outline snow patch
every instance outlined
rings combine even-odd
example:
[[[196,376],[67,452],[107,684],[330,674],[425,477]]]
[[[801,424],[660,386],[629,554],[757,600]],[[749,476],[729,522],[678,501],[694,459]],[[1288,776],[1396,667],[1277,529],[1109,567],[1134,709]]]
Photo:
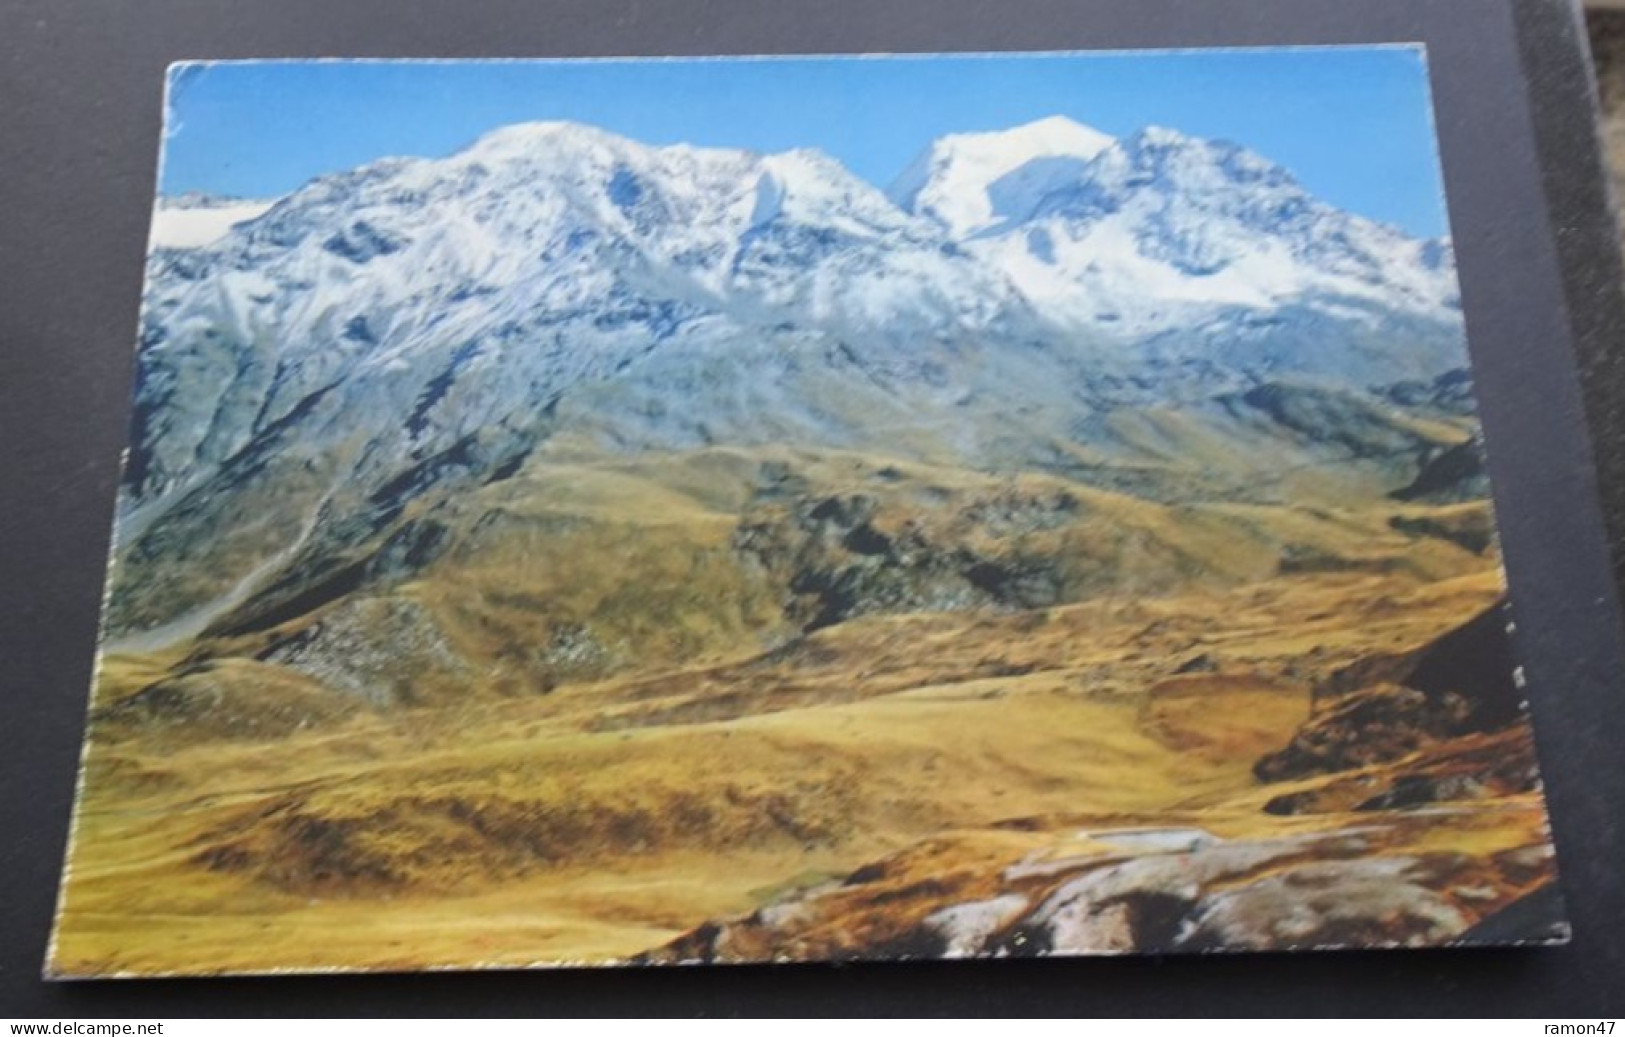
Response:
[[[778,216],[782,210],[785,192],[781,183],[769,172],[764,172],[757,181],[755,203],[749,221],[750,228],[755,229],[769,222]]]
[[[1209,832],[1199,828],[1143,828],[1081,832],[1080,837],[1128,849],[1177,853],[1191,852],[1218,844],[1220,840]]]
[[[275,201],[243,201],[211,206],[170,206],[161,201],[154,210],[149,236],[149,249],[196,249],[216,243],[236,226],[257,218],[269,210]]]

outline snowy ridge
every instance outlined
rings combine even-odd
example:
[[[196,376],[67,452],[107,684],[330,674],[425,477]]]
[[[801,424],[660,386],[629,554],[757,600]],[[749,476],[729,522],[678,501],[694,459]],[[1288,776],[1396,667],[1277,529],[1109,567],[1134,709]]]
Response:
[[[1150,128],[1103,149],[1070,183],[1050,184],[1024,215],[973,242],[976,251],[1011,277],[1046,312],[1075,326],[1106,320],[1121,323],[1125,331],[1150,334],[1199,308],[1232,307],[1271,309],[1303,299],[1343,300],[1369,309],[1445,313],[1458,307],[1454,264],[1447,241],[1418,241],[1397,230],[1344,212],[1315,199],[1286,170],[1239,146],[1187,137],[1169,129]]]
[[[145,410],[164,422],[142,429],[139,493],[188,482],[194,470],[231,456],[326,386],[353,400],[345,421],[386,421],[399,405],[372,397],[416,398],[460,356],[441,393],[468,389],[472,412],[432,407],[413,421],[412,437],[468,434],[506,405],[525,411],[579,382],[608,376],[662,342],[797,328],[833,336],[902,342],[1035,324],[1029,304],[1005,277],[947,244],[932,225],[903,212],[825,155],[804,151],[764,157],[741,151],[646,146],[591,128],[565,123],[539,123],[501,129],[446,160],[389,159],[310,182],[214,244],[180,253],[155,252],[146,300],[142,382]],[[901,372],[908,360],[899,353],[875,362]]]

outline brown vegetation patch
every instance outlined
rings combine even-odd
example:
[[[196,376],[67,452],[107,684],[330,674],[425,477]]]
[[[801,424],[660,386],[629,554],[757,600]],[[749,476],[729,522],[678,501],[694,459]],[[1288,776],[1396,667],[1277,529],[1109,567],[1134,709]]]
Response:
[[[247,659],[223,659],[184,664],[164,677],[93,712],[92,721],[98,734],[115,741],[145,734],[159,734],[170,742],[204,742],[214,740],[281,740],[304,730],[324,727],[356,714],[362,706],[355,699],[339,694],[292,670]]]
[[[1521,698],[1516,688],[1503,607],[1497,606],[1433,641],[1412,650],[1372,654],[1339,669],[1316,687],[1312,716],[1284,748],[1259,758],[1254,771],[1262,781],[1280,781],[1317,773],[1333,773],[1397,760],[1440,741],[1472,734],[1500,731],[1521,720]]]
[[[599,798],[533,799],[472,789],[396,796],[363,803],[319,792],[288,794],[240,814],[197,839],[192,860],[210,870],[248,875],[281,890],[300,894],[359,897],[394,888],[458,890],[561,866],[620,861],[680,851],[756,850],[773,846],[808,847],[839,839],[847,823],[831,801],[818,801],[805,790],[765,790],[726,785],[722,789],[664,790],[657,800],[618,802]]]
[[[1305,686],[1247,674],[1183,673],[1151,686],[1141,710],[1141,721],[1148,731],[1176,751],[1198,753],[1217,759],[1245,758],[1279,742],[1281,736],[1303,722],[1308,713],[1309,693]]]
[[[1393,763],[1341,774],[1302,790],[1276,796],[1264,808],[1274,814],[1290,814],[1407,809],[1440,802],[1482,800],[1533,792],[1539,788],[1539,774],[1531,728],[1526,721],[1498,733],[1469,735],[1442,742]]]

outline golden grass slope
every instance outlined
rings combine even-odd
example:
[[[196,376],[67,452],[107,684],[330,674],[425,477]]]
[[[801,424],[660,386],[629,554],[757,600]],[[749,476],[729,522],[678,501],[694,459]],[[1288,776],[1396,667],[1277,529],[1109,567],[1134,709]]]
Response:
[[[1029,854],[1074,822],[1017,833],[1011,819],[1109,817],[1121,825],[1206,824],[1236,840],[1355,824],[1341,815],[1281,818],[1262,809],[1282,788],[1260,786],[1252,764],[1288,742],[1309,716],[1315,684],[1361,659],[1426,643],[1488,607],[1503,592],[1491,542],[1468,534],[1487,523],[1488,507],[1327,498],[1304,504],[1156,503],[1046,475],[998,476],[856,453],[713,449],[681,455],[536,463],[512,478],[403,518],[436,529],[434,556],[272,622],[253,622],[253,603],[203,637],[156,654],[105,658],[51,971],[62,976],[495,966],[628,960],[716,920],[743,917],[892,855],[948,843]],[[1493,836],[1461,840],[1469,855],[1529,843],[1528,818],[1512,810]],[[831,953],[883,952],[861,936],[883,920],[845,920],[843,942],[799,944]],[[896,596],[879,612],[839,597],[852,585]],[[1495,885],[1496,903],[1536,883]],[[821,626],[832,600],[851,607]],[[984,593],[940,607],[947,593]]]

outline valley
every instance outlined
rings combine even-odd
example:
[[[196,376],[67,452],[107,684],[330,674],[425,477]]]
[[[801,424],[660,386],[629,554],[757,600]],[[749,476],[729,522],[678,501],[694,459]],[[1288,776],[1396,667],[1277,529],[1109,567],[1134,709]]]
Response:
[[[1344,736],[1373,742],[1368,758],[1299,762],[1260,782],[1261,761],[1291,746],[1339,680],[1432,643],[1498,604],[1502,591],[1483,503],[1158,504],[1038,473],[1006,477],[841,451],[719,449],[672,456],[535,466],[406,521],[441,530],[407,575],[387,568],[305,611],[244,607],[167,652],[106,657],[93,716],[85,795],[54,967],[66,973],[214,972],[669,960],[946,953],[920,920],[967,903],[1038,894],[996,878],[1023,861],[1116,862],[1110,838],[1079,842],[1080,830],[1198,829],[1229,847],[1300,841],[1281,865],[1371,856],[1314,842],[1387,825],[1378,860],[1459,841],[1479,871],[1498,853],[1538,854],[1544,838],[1530,746],[1497,733],[1527,729],[1517,706],[1478,725],[1382,707]],[[1417,928],[1429,940],[1455,934],[1552,879],[1543,856],[1511,882],[1442,869],[1436,884],[1487,891],[1450,909],[1457,929]],[[848,876],[877,868],[912,877],[887,909],[854,907]],[[1417,794],[1416,778],[1488,738],[1504,748],[1447,768],[1463,780]],[[743,917],[755,922],[703,947],[682,934]],[[817,935],[761,925],[760,918],[822,918]],[[1373,811],[1368,801],[1409,786],[1408,812]],[[1060,953],[1134,948],[1086,935]],[[398,532],[381,536],[376,556],[398,554]],[[1297,945],[1251,932],[1241,945]],[[1374,675],[1403,687],[1400,665]],[[1452,656],[1444,672],[1478,673]]]

